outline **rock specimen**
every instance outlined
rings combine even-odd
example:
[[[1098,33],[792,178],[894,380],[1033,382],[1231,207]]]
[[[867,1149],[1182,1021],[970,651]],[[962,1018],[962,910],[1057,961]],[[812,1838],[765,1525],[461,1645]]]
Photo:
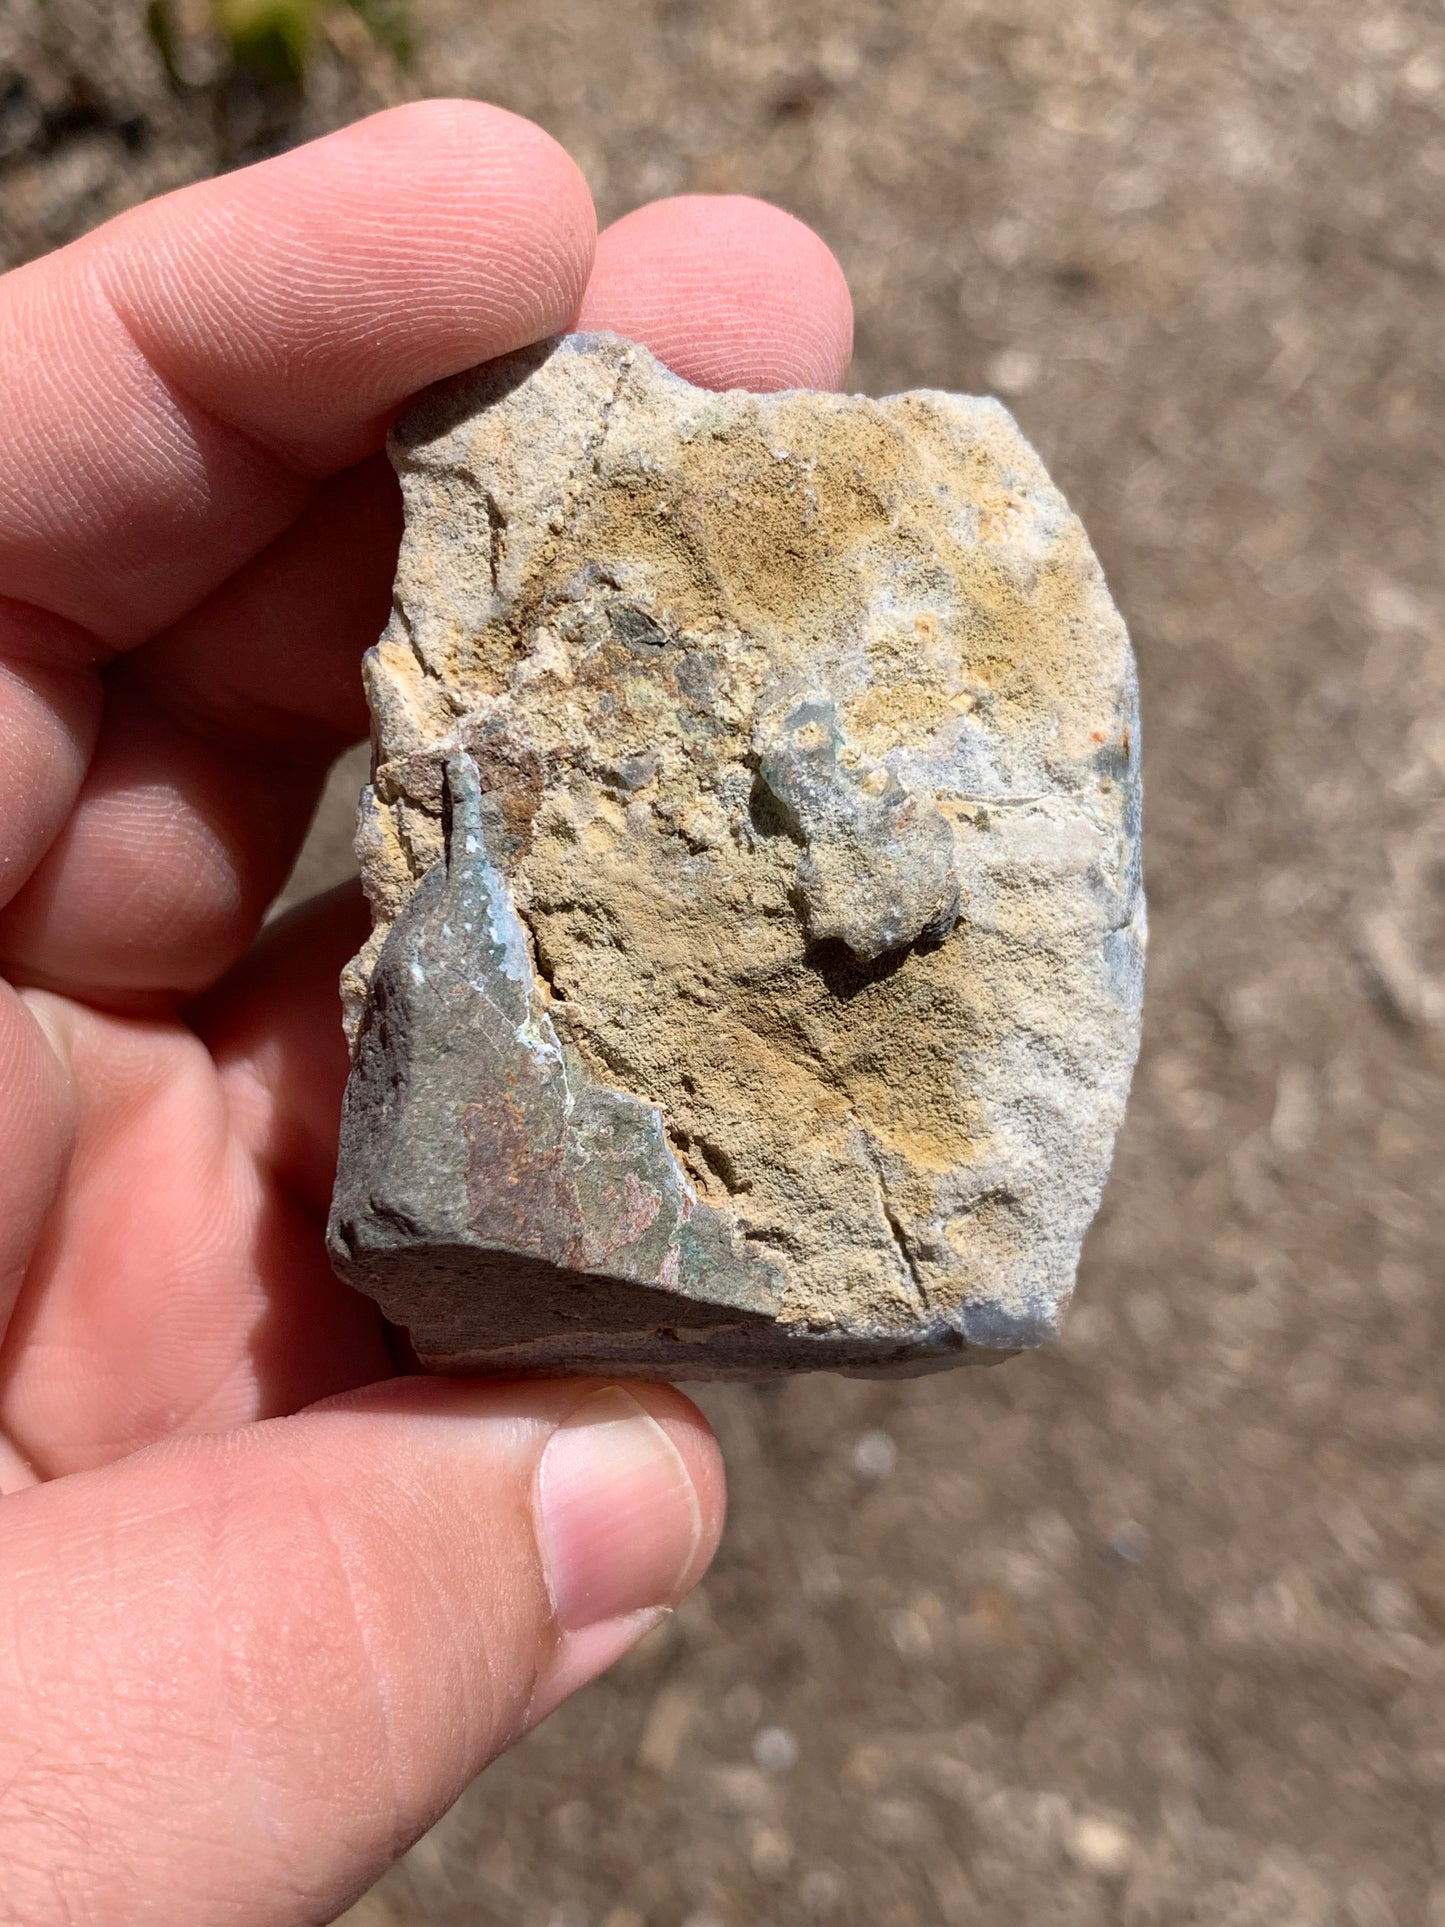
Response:
[[[753,1376],[784,1370],[915,1371],[1038,1344],[1053,1334],[1105,1177],[1136,1051],[1143,945],[1135,682],[1128,641],[1081,528],[998,403],[924,391],[890,398],[701,392],[619,337],[569,336],[441,384],[409,409],[392,438],[408,511],[392,620],[366,665],[376,744],[358,839],[376,930],[344,982],[354,1048],[329,1241],[336,1266],[408,1330],[423,1362],[438,1369]]]

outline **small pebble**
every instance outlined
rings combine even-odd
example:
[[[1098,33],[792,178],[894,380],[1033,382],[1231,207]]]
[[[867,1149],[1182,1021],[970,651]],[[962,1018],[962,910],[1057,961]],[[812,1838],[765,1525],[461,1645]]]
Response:
[[[793,1846],[791,1838],[783,1829],[765,1824],[757,1824],[750,1830],[748,1846],[749,1864],[757,1877],[766,1881],[780,1880],[787,1872],[792,1862]]]
[[[1038,356],[1026,349],[1012,347],[1001,350],[990,359],[985,372],[990,388],[1000,394],[1010,396],[1025,393],[1035,385],[1041,372],[1041,364]]]
[[[1138,1565],[1147,1560],[1152,1549],[1150,1535],[1143,1525],[1133,1520],[1124,1520],[1116,1527],[1109,1537],[1110,1548],[1118,1558],[1130,1565]]]
[[[796,1764],[799,1754],[798,1741],[791,1732],[779,1726],[767,1726],[759,1730],[754,1739],[752,1749],[754,1760],[758,1766],[768,1772],[779,1773],[788,1771]]]
[[[843,1884],[838,1874],[830,1868],[815,1868],[804,1875],[799,1885],[799,1898],[804,1908],[815,1917],[826,1917],[837,1908],[843,1896]]]
[[[1126,1871],[1133,1855],[1133,1843],[1129,1834],[1116,1822],[1097,1816],[1082,1816],[1076,1820],[1066,1836],[1065,1847],[1070,1857],[1080,1868],[1104,1878],[1118,1878]]]
[[[854,1446],[852,1457],[853,1469],[862,1477],[874,1480],[886,1479],[894,1470],[897,1457],[897,1448],[891,1436],[883,1430],[870,1430],[861,1435]]]

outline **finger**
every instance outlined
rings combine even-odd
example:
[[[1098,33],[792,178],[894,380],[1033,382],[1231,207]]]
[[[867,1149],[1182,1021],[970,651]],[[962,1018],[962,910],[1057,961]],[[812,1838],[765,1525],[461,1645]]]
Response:
[[[0,1435],[0,1497],[25,1489],[39,1482],[38,1476],[31,1465],[7,1439]]]
[[[216,1015],[219,1063],[186,1025],[104,1014],[53,996],[31,995],[74,1082],[76,1113],[65,1186],[34,1249],[0,1355],[0,1429],[47,1476],[95,1467],[178,1432],[219,1431],[384,1377],[392,1369],[380,1316],[371,1302],[336,1278],[326,1258],[322,1230],[346,1056],[335,985],[340,962],[359,940],[364,919],[353,902],[349,917],[324,902],[271,931],[243,975],[251,984]],[[259,1019],[263,1006],[275,1012],[269,1033]]]
[[[329,761],[367,729],[358,658],[386,620],[400,519],[400,497],[388,464],[379,455],[331,480],[273,547],[177,624],[111,670],[108,710],[91,766],[68,822],[0,920],[0,954],[11,974],[101,1003],[140,991],[190,994],[214,980],[248,940],[289,870]]]
[[[0,1509],[0,1828],[6,1840],[6,1900],[14,1918],[42,1927],[85,1919],[164,1927],[225,1920],[275,1927],[332,1919],[446,1808],[483,1764],[644,1633],[697,1580],[716,1544],[724,1501],[717,1451],[701,1417],[675,1392],[558,1383],[492,1388],[400,1380],[289,1420],[146,1453],[103,1471],[14,1494]]]
[[[199,990],[227,966],[285,880],[294,844],[315,806],[325,766],[258,759],[162,715],[125,681],[111,693],[97,749],[71,814],[26,885],[0,916],[0,960],[12,979],[118,1008],[146,1008],[154,999]]]
[[[366,939],[371,922],[359,882],[351,881],[308,901],[269,925],[241,963],[185,1014],[210,1055],[225,1096],[232,1125],[254,1160],[323,1220],[328,1211],[335,1172],[341,1103],[350,1057],[340,1022],[338,982],[342,969]]]
[[[7,985],[0,983],[0,1089],[5,1095],[0,1110],[0,1343],[21,1290],[37,1238],[55,1197],[72,1148],[78,1117],[78,1099],[68,1071],[26,1003]]]
[[[585,183],[564,151],[530,123],[473,102],[430,102],[395,110],[275,160],[171,195],[0,281],[0,580],[5,584],[0,663],[29,665],[26,676],[0,672],[0,744],[22,738],[37,782],[0,828],[0,902],[13,895],[57,836],[91,749],[100,698],[88,661],[171,624],[288,529],[315,494],[316,479],[378,448],[390,412],[419,385],[562,327],[573,312],[591,260],[594,224]],[[227,770],[220,812],[198,790],[194,735],[222,705],[187,709],[199,683],[175,690],[174,760],[153,728],[150,761],[107,742],[75,830],[0,945],[34,980],[82,990],[133,987],[136,955],[167,928],[179,954],[199,927],[201,959],[161,957],[149,988],[191,987],[211,956],[235,957],[253,929],[257,899],[298,840],[307,804],[306,786],[277,785],[252,809],[241,770]],[[298,688],[294,721],[314,764],[356,712],[356,698],[325,702],[321,725],[308,731],[308,661],[333,691],[375,632],[369,584],[387,568],[374,505],[341,519],[311,576],[294,546],[270,558],[296,590],[289,661],[262,743]],[[186,812],[201,856],[185,905],[149,891],[142,853],[158,798],[172,844]],[[234,639],[247,600],[265,592],[255,578],[211,616],[220,647]],[[238,678],[239,728],[261,711],[256,675]],[[213,864],[218,816],[239,857],[232,873]],[[325,600],[326,586],[349,568],[357,592]],[[59,661],[70,679],[47,684],[34,666]],[[106,932],[130,961],[110,969]]]
[[[673,371],[701,386],[769,391],[792,387],[839,388],[846,377],[852,349],[852,308],[843,272],[823,240],[791,214],[751,197],[690,195],[651,203],[620,219],[602,233],[577,326],[612,329],[646,345]]]
[[[100,1002],[144,992],[193,994],[240,954],[294,856],[325,762],[361,722],[356,659],[376,634],[386,608],[397,511],[395,487],[377,464],[366,464],[336,480],[269,548],[134,657],[120,676],[95,761],[69,825],[0,922],[0,957],[27,980]],[[841,273],[823,244],[791,216],[752,201],[692,199],[643,210],[611,230],[601,278],[589,293],[589,316],[646,336],[681,369],[718,382],[831,381],[846,369],[849,311]]]
[[[0,825],[0,909],[18,892],[43,856],[80,789],[101,721],[102,689],[93,665],[93,640],[76,627],[0,597],[0,769],[5,773],[6,805]]]
[[[127,657],[126,674],[153,707],[196,734],[251,753],[259,761],[280,759],[327,765],[342,748],[366,735],[367,719],[358,659],[386,623],[402,521],[401,494],[389,461],[379,453],[326,482],[306,510],[286,532],[192,611]]]
[[[317,477],[349,466],[380,445],[389,414],[420,385],[565,326],[584,286],[594,244],[590,198],[574,163],[537,127],[494,108],[467,102],[426,102],[393,110],[249,169],[187,188],[124,216],[82,241],[0,280],[0,420],[0,572],[7,594],[78,623],[112,645],[125,646],[177,619],[286,527],[310,498]]]

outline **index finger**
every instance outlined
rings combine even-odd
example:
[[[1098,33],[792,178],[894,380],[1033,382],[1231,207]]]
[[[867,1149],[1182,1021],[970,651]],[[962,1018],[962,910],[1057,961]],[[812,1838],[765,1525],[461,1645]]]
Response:
[[[536,125],[478,102],[442,101],[404,106],[282,156],[147,204],[75,245],[0,279],[0,577],[7,595],[83,626],[110,648],[126,646],[176,619],[291,523],[319,481],[380,446],[391,412],[418,386],[563,328],[576,311],[591,264],[596,228],[587,186],[571,158]]]

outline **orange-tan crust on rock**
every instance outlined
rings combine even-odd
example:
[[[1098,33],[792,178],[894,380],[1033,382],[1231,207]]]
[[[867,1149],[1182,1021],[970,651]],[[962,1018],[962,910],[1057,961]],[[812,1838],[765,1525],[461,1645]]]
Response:
[[[367,663],[376,748],[358,839],[377,928],[344,980],[355,1054],[332,1252],[438,1366],[745,1373],[818,1364],[903,1370],[1042,1341],[1054,1331],[1106,1173],[1137,1046],[1143,944],[1136,695],[1129,644],[1082,529],[999,404],[927,391],[889,398],[697,391],[617,336],[570,336],[441,385],[408,411],[392,440],[408,508],[393,620]],[[671,1245],[652,1218],[590,1266],[545,1225],[494,1237],[485,1200],[522,1182],[528,1149],[473,1130],[463,1172],[456,1149],[503,1069],[475,1041],[492,1024],[531,1026],[542,1055],[515,1059],[524,1086],[545,1057],[564,1124],[548,1153],[576,1177],[601,1169],[583,1119],[604,1091],[656,1120],[635,1178],[678,1204]],[[485,911],[485,934],[422,924],[418,888],[430,874]],[[591,1204],[616,1231],[647,1217],[619,1167]],[[441,1115],[414,1095],[423,1068],[450,1093]],[[475,990],[515,965],[522,1002]],[[479,815],[463,846],[456,812],[474,784]]]

